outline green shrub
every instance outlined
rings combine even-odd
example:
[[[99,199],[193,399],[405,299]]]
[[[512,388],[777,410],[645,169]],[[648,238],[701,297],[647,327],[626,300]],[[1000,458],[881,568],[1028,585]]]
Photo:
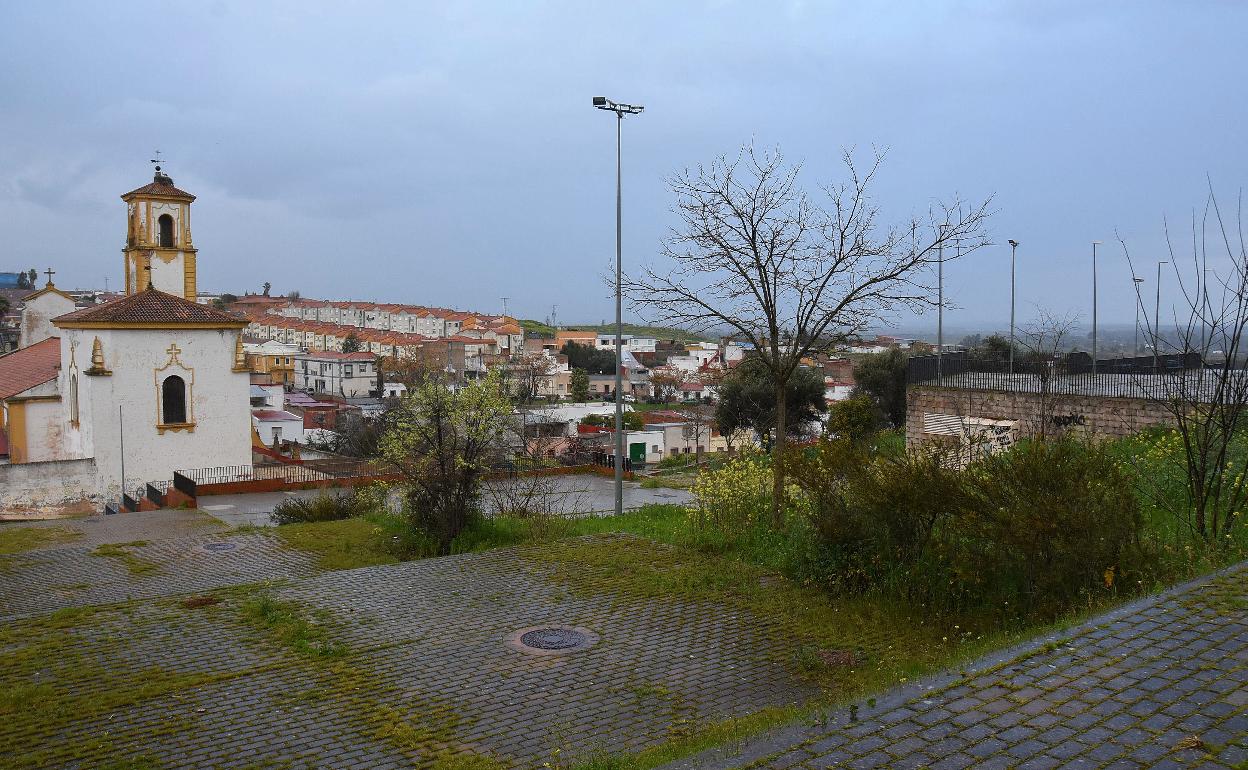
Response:
[[[856,442],[866,440],[875,434],[883,425],[885,417],[872,398],[866,395],[858,395],[851,398],[833,403],[829,408],[826,423],[827,432],[839,438]]]
[[[798,505],[810,523],[813,537],[805,577],[838,592],[860,593],[872,590],[884,590],[913,598],[926,592],[926,584],[943,570],[929,563],[929,546],[939,526],[963,510],[969,501],[963,478],[939,453],[881,455],[864,446],[844,440],[823,441],[812,450],[789,456],[787,467],[791,479],[799,489]]]
[[[748,529],[770,509],[772,474],[766,457],[754,452],[743,452],[717,469],[704,471],[699,475],[692,488],[697,504],[689,509],[695,529],[712,529],[729,538]]]
[[[1022,443],[1010,451],[978,461],[965,470],[958,470],[948,454],[935,450],[890,457],[847,441],[826,441],[786,459],[789,477],[797,488],[794,507],[809,524],[809,542],[804,563],[797,568],[804,578],[839,593],[884,593],[952,612],[996,607],[1008,618],[1057,615],[1071,607],[1112,593],[1125,576],[1137,579],[1141,564],[1139,507],[1126,479],[1104,447],[1072,440]]]
[[[961,527],[946,534],[942,546],[955,565],[955,578],[967,600],[1019,608],[1020,614],[1054,615],[1077,603],[1090,602],[1115,590],[1125,577],[1132,578],[1144,562],[1140,550],[1141,510],[1130,483],[1104,445],[1072,439],[1024,442],[1007,452],[983,458],[965,471],[972,480],[974,500]]]
[[[294,523],[331,521],[340,520],[363,515],[375,509],[377,502],[374,492],[354,489],[343,492],[325,492],[313,498],[290,497],[277,504],[271,514],[272,521],[278,525]]]

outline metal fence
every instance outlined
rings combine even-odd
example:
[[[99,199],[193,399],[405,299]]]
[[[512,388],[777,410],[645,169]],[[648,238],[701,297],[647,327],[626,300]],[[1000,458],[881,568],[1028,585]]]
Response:
[[[907,363],[907,384],[1009,392],[1133,398],[1157,397],[1173,390],[1174,379],[1200,371],[1203,365],[1198,353],[1097,360],[1094,370],[1091,357],[1084,353],[1074,353],[1053,360],[1017,359],[1011,364],[1008,358],[975,355],[965,352],[910,357]]]
[[[280,480],[290,483],[300,483],[338,479],[368,477],[386,474],[394,470],[388,465],[379,461],[352,459],[308,460],[300,464],[240,465],[181,470],[175,472],[173,486],[186,494],[194,496],[198,486],[264,480]]]

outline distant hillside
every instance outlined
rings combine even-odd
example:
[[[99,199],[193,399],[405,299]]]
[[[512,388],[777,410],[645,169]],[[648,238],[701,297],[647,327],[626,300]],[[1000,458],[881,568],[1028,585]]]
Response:
[[[623,328],[624,334],[645,337],[652,337],[660,339],[671,339],[689,342],[696,341],[712,341],[710,338],[683,330],[652,326],[646,326],[624,323]],[[554,336],[554,328],[542,322],[530,319],[525,319],[518,321],[526,333],[535,333],[550,337]],[[614,333],[614,325],[575,324],[559,327],[565,330],[577,330],[592,331],[602,333]]]

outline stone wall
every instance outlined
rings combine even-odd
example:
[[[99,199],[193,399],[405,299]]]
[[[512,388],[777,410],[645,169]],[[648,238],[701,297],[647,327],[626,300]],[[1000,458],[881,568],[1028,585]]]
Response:
[[[1111,437],[1126,437],[1149,428],[1173,424],[1173,418],[1161,405],[1144,399],[1014,393],[958,388],[943,388],[927,386],[911,386],[907,393],[906,443],[909,448],[924,441],[923,424],[925,414],[939,414],[995,420],[1018,420],[1013,437],[1020,438],[1037,434],[1043,429],[1047,435],[1074,432]]]
[[[33,508],[61,506],[84,501],[100,503],[102,499],[97,491],[97,476],[94,459],[83,459],[0,465],[0,512]]]

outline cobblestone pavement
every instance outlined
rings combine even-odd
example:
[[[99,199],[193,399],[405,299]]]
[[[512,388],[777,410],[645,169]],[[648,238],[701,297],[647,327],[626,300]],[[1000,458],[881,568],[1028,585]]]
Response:
[[[548,577],[550,566],[516,549],[319,574],[308,556],[282,549],[272,534],[256,533],[167,538],[121,549],[152,566],[136,573],[132,562],[78,544],[0,558],[0,762],[0,768],[66,767],[255,768],[408,768],[471,752],[516,767],[564,766],[597,752],[628,752],[664,742],[701,724],[807,700],[816,693],[780,663],[758,618],[715,605],[632,599],[612,594],[575,595]],[[515,631],[544,624],[589,628],[599,641],[567,655],[521,653],[506,642]],[[213,553],[205,544],[234,542],[236,549]]]
[[[127,542],[142,540],[150,541],[191,536],[228,529],[225,523],[213,517],[195,510],[165,509],[166,510],[135,512],[111,515],[95,514],[78,518],[53,519],[4,523],[0,528],[49,528],[77,533],[76,537],[43,546],[43,550]]]
[[[740,746],[713,751],[670,766],[667,770],[725,770],[729,768],[1023,768],[1248,768],[1248,569],[1241,567],[1215,578],[1199,581],[1121,609],[1074,630],[991,657],[965,671],[902,689],[867,705],[821,715],[819,723],[790,726]]]

